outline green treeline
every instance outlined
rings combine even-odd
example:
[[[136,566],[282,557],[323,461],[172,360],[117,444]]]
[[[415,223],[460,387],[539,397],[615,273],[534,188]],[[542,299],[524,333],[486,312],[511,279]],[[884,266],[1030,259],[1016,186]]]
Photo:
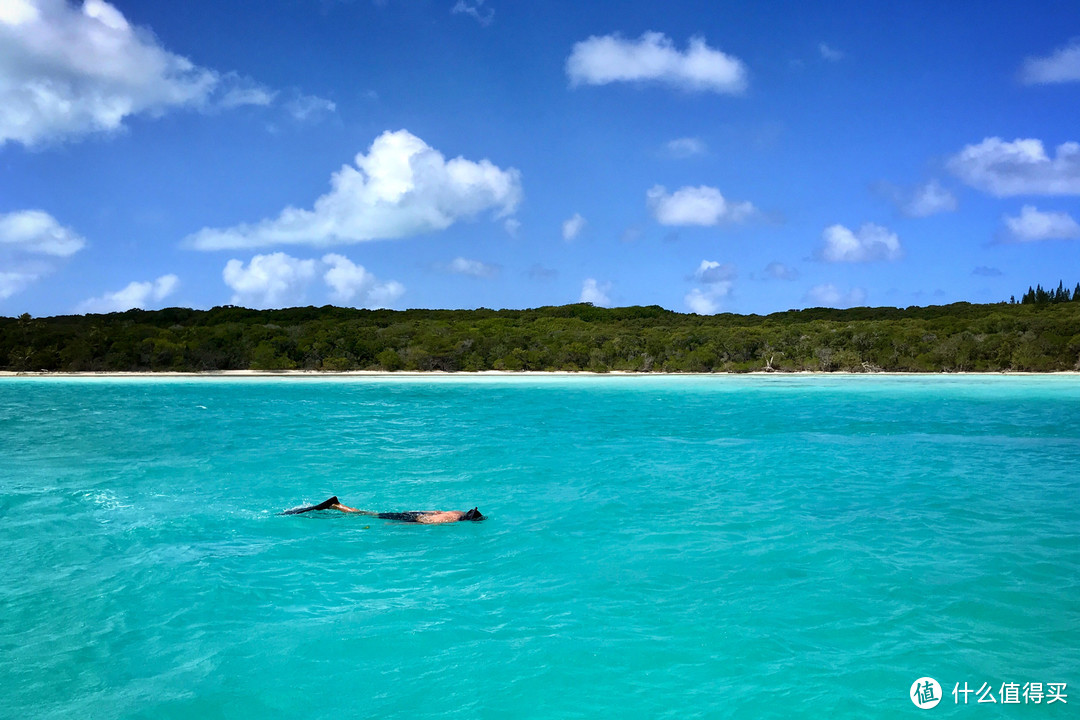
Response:
[[[1055,303],[1075,301],[1080,301],[1080,283],[1078,283],[1075,289],[1071,292],[1059,280],[1059,287],[1055,290],[1044,290],[1041,285],[1037,285],[1035,288],[1029,287],[1028,291],[1022,297],[1021,304],[1038,304]],[[1015,295],[1010,301],[1015,303]]]
[[[650,372],[775,371],[1055,371],[1080,369],[1080,300],[977,305],[966,303],[926,307],[793,310],[764,316],[724,314],[709,316],[673,313],[657,306],[606,309],[583,304],[522,310],[360,310],[325,306],[260,311],[225,305],[206,311],[177,308],[81,316],[0,318],[0,369],[11,371],[209,371],[246,369],[469,371],[574,370]]]

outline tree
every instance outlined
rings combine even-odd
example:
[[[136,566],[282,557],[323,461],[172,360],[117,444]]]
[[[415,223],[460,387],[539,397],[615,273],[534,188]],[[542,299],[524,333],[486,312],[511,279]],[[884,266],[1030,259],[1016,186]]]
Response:
[[[398,352],[391,348],[387,348],[376,354],[376,361],[382,369],[393,372],[394,371],[400,370],[404,367],[404,363]]]
[[[252,369],[263,370],[282,370],[295,368],[295,364],[287,356],[281,355],[271,342],[264,340],[256,346],[252,354],[251,364],[250,365]]]
[[[0,318],[0,370],[158,370],[205,371],[252,368],[274,370],[300,366],[330,370],[364,368],[479,371],[495,367],[532,370],[575,369],[636,371],[755,371],[767,366],[777,371],[881,368],[894,371],[1003,370],[1022,367],[1037,370],[1071,370],[1078,364],[1075,336],[1080,320],[1080,290],[1069,292],[1061,281],[1054,291],[1029,287],[1020,302],[919,307],[791,310],[764,316],[722,314],[708,317],[680,314],[656,308],[602,308],[580,305],[522,310],[360,310],[341,308],[295,308],[267,311],[232,307],[201,311],[180,309],[44,318]]]

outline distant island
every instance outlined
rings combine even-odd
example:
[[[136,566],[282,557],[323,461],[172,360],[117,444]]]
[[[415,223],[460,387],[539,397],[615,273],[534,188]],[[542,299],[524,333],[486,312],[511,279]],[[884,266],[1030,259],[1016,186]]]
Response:
[[[993,304],[957,303],[939,306],[899,308],[805,309],[763,315],[700,315],[676,313],[657,306],[608,308],[579,304],[522,310],[364,310],[329,306],[263,310],[224,306],[205,311],[179,308],[77,316],[0,318],[0,370],[11,372],[209,372],[235,370],[386,371],[500,371],[685,372],[994,372],[1011,371],[1044,372],[1080,370],[1080,285],[1072,292],[1059,285],[1056,291],[1032,289],[1018,301]]]

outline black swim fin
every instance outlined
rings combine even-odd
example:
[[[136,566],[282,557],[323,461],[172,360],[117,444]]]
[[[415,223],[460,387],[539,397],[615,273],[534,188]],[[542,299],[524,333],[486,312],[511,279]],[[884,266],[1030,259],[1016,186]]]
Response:
[[[339,504],[339,501],[336,495],[316,505],[295,508],[282,512],[281,515],[291,515],[305,513],[311,511],[330,509],[334,505]]]

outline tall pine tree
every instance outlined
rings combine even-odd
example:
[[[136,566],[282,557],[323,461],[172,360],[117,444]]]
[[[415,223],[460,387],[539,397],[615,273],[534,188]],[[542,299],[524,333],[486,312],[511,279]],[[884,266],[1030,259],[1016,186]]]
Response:
[[[1056,289],[1046,290],[1039,284],[1034,287],[1029,286],[1028,291],[1021,296],[1020,304],[1041,304],[1080,301],[1080,283],[1078,283],[1073,291],[1065,287],[1063,281],[1059,279],[1059,284]],[[1010,298],[1010,303],[1015,303],[1015,297]]]

